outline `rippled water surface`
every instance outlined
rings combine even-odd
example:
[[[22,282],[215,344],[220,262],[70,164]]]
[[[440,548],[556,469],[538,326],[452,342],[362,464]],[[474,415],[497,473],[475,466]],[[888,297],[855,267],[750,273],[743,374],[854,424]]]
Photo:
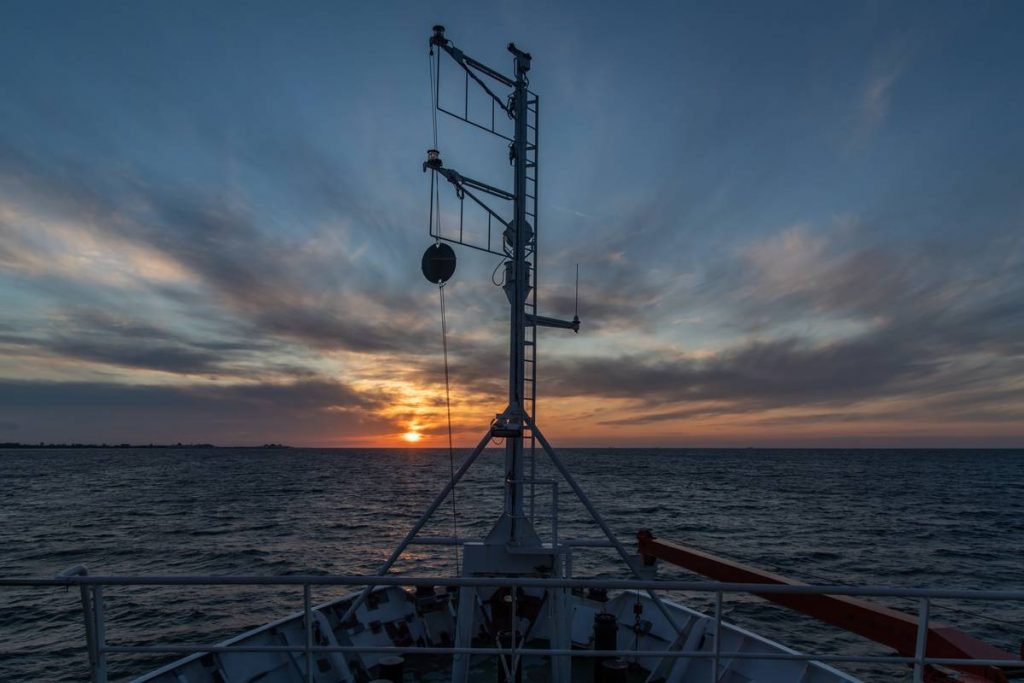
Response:
[[[84,563],[92,574],[207,574],[372,573],[448,478],[448,454],[421,450],[0,450],[0,576],[51,576],[72,565]],[[1024,589],[1024,451],[571,450],[561,455],[612,527],[628,542],[638,528],[810,582],[1000,589]],[[119,643],[210,642],[299,609],[302,591],[273,588],[189,588],[139,587],[108,590],[108,640]],[[87,679],[82,620],[76,591],[0,588],[0,681],[82,681]],[[750,598],[732,597],[726,602],[726,617],[787,644],[816,652],[883,653],[883,649]],[[1024,605],[944,602],[934,607],[935,616],[1016,653],[1022,634]],[[500,508],[501,453],[486,453],[457,490],[458,532],[466,536],[486,533]],[[396,570],[410,575],[454,571],[450,549],[414,547]],[[560,535],[593,538],[600,534],[564,485],[559,505]],[[605,551],[581,551],[573,563],[577,575],[622,576],[615,558]],[[121,681],[166,659],[114,657],[111,679]],[[870,680],[906,680],[901,670],[849,668]],[[426,532],[451,534],[453,510],[446,504]],[[538,515],[551,509],[549,488],[537,500]],[[702,596],[673,596],[703,609],[710,603]],[[557,473],[540,462],[537,475],[552,479]],[[322,601],[335,593],[321,590],[313,596]]]

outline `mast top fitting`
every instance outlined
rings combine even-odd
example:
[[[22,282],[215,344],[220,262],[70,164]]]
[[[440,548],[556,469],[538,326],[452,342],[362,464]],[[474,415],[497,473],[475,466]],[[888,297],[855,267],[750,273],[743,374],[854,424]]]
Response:
[[[524,72],[529,70],[531,65],[532,55],[517,48],[514,42],[510,42],[507,47],[508,51],[513,55],[519,63],[520,70]]]
[[[443,164],[437,149],[427,149],[427,158],[423,165],[423,171],[425,172],[428,168],[436,170],[442,168]]]
[[[437,25],[433,26],[433,34],[429,41],[431,45],[445,46],[449,44],[449,40],[445,38],[445,27],[441,25]]]

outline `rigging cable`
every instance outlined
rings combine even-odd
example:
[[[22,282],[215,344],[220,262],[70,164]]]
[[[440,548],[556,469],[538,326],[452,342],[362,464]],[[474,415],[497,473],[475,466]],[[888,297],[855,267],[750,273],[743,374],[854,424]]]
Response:
[[[437,120],[440,61],[440,52],[438,51],[435,62],[433,46],[431,46],[428,56],[429,76],[429,83],[431,102],[433,149],[438,151],[438,124]],[[441,223],[440,200],[439,194],[440,184],[436,179],[437,173],[431,172],[429,228],[429,234],[435,237],[436,243],[440,243],[441,233]]]
[[[433,148],[437,150],[438,140],[438,129],[437,118],[440,60],[440,52],[438,52],[435,65],[434,51],[432,45],[428,57],[428,62],[430,74],[430,81],[429,83],[431,96],[432,110],[433,140]]]
[[[437,114],[440,60],[440,52],[437,53],[436,62],[432,45],[428,54],[429,78],[429,84],[431,99],[432,133],[433,150],[438,150],[438,133]],[[439,242],[441,232],[440,225],[440,214],[439,185],[436,181],[436,173],[431,173],[430,221],[433,229],[436,214],[437,229],[436,233],[431,229],[430,234],[434,235]]]
[[[445,282],[439,282],[439,290],[446,405],[450,478],[452,485],[451,493],[453,533],[454,539],[458,540],[458,521],[455,478],[453,432],[451,415],[450,378],[448,355],[446,310],[444,291]],[[433,136],[433,149],[438,150],[438,130],[437,117],[440,59],[440,50],[435,63],[433,45],[428,55],[430,74],[431,105]],[[441,231],[439,185],[436,181],[436,173],[431,173],[430,204],[430,234],[434,235],[436,242],[440,242]],[[460,556],[457,541],[453,546],[456,571],[456,575],[461,575]],[[437,231],[432,230],[436,219]]]
[[[441,310],[442,345],[443,351],[447,420],[450,474],[451,480],[454,484],[455,476],[452,420],[451,415],[450,380],[448,354],[446,313],[445,298],[444,293],[445,285],[442,281],[439,286],[439,291]],[[454,538],[458,540],[458,522],[455,486],[453,485],[451,495],[452,499],[453,533]],[[461,575],[459,549],[457,542],[453,547],[455,552],[456,574]]]
[[[501,260],[496,266],[491,276],[492,284],[498,287],[502,287],[505,283],[505,276],[503,273],[499,281],[496,277],[498,274],[499,269],[503,267],[507,261]]]
[[[579,265],[577,262],[576,267],[575,296],[574,311],[574,318],[578,318],[579,286]]]

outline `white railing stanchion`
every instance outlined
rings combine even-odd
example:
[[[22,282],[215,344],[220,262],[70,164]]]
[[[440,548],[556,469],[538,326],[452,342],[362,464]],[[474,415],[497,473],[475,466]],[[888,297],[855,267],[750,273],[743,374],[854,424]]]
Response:
[[[95,634],[95,619],[92,606],[93,603],[89,586],[82,584],[80,587],[81,600],[85,625],[85,631],[90,673],[90,680],[94,680],[97,661],[96,643]]]
[[[107,683],[106,640],[104,610],[103,585],[95,585],[93,589],[93,615],[95,620],[94,629],[94,636],[96,643],[96,663],[94,671],[95,683]]]
[[[913,677],[914,683],[923,683],[925,666],[930,604],[929,598],[923,597],[920,601],[919,615],[917,635],[915,650],[914,673]]]
[[[306,683],[313,683],[313,674],[312,669],[313,659],[312,644],[313,646],[312,632],[311,587],[309,583],[303,584],[303,601],[305,628],[305,652],[306,672],[305,677]]]
[[[511,670],[512,677],[517,678],[516,673],[519,669],[519,655],[517,652],[517,642],[519,637],[518,624],[519,620],[517,606],[517,596],[518,588],[514,587],[510,590],[512,598],[511,605],[512,614],[511,621],[512,640],[510,661],[512,665]]]
[[[677,580],[596,578],[572,579],[574,546],[606,548],[606,544],[566,539],[558,547],[559,562],[552,578],[522,577],[446,577],[445,584],[460,587],[509,587],[514,631],[519,617],[518,588],[558,589],[562,591],[591,589],[692,591],[714,595],[714,615],[702,615],[705,637],[713,635],[712,648],[703,643],[698,650],[657,650],[657,657],[707,660],[717,683],[723,662],[729,667],[732,660],[795,661],[807,663],[861,663],[896,665],[912,669],[914,681],[924,683],[928,666],[959,667],[996,667],[1002,670],[1024,669],[1024,659],[992,649],[990,657],[948,657],[928,655],[931,600],[953,599],[1024,602],[1024,590],[1011,591],[903,588],[861,586],[760,584]],[[306,681],[315,681],[316,656],[331,653],[371,653],[434,655],[499,655],[510,673],[521,667],[525,643],[513,636],[511,644],[498,643],[499,647],[465,647],[370,645],[342,645],[315,638],[313,618],[317,616],[312,600],[312,586],[398,586],[437,586],[438,577],[341,575],[235,576],[88,576],[84,571],[51,578],[0,578],[0,588],[78,586],[82,592],[87,634],[92,632],[90,683],[108,683],[108,654],[158,654],[288,653],[302,679],[299,658],[306,655]],[[303,586],[303,611],[290,616],[300,629],[305,616],[305,643],[275,644],[228,644],[188,643],[144,645],[107,644],[106,638],[104,590],[110,586],[225,586],[258,585]],[[820,654],[723,648],[723,634],[733,632],[724,626],[724,594],[836,595],[915,598],[919,604],[915,651],[896,656]],[[600,652],[572,649],[561,643],[551,647],[529,648],[530,657],[636,657],[635,649]],[[354,598],[347,596],[330,603],[344,608]]]
[[[722,592],[718,591],[715,595],[715,615],[713,645],[714,650],[711,669],[711,679],[712,683],[717,683],[721,651],[721,646],[720,642],[721,638],[722,612]]]
[[[552,481],[552,550],[557,553],[558,543],[558,496],[559,490],[557,481]]]

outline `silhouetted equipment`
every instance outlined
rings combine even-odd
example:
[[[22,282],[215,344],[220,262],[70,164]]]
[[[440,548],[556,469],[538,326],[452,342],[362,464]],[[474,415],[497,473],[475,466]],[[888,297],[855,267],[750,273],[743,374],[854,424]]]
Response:
[[[577,262],[576,267],[575,289],[574,310],[574,321],[578,321],[579,306],[579,265]]]
[[[502,655],[499,662],[498,673],[498,683],[522,683],[522,670],[521,657],[517,654],[513,656]],[[503,630],[498,633],[499,646],[503,648],[521,648],[523,644],[522,635],[519,631]]]
[[[448,41],[446,40],[444,35],[445,31],[445,27],[442,25],[435,25],[432,27],[433,35],[429,41],[431,45],[440,45],[447,44]]]
[[[629,666],[628,662],[622,659],[609,659],[603,661],[598,669],[600,676],[597,683],[626,683]]]
[[[440,154],[437,149],[427,149],[427,160],[424,162],[423,167],[424,172],[428,169],[439,169],[443,167],[443,163],[439,156]]]
[[[617,650],[618,625],[616,616],[611,613],[599,613],[594,616],[593,628],[594,632],[594,650]],[[602,665],[612,657],[600,657],[595,660],[594,667],[594,683],[601,683],[606,679]]]
[[[437,243],[427,248],[423,256],[421,266],[423,274],[429,282],[436,284],[444,283],[454,274],[456,267],[456,256],[454,250],[446,243]]]
[[[397,655],[383,656],[379,662],[379,678],[390,681],[393,683],[403,683],[404,671],[404,658]]]
[[[505,510],[491,541],[501,540],[513,547],[528,547],[547,555],[533,527],[536,492],[535,462],[537,449],[536,404],[538,327],[579,330],[579,319],[566,320],[540,315],[537,300],[538,285],[539,96],[528,88],[532,56],[511,43],[506,48],[515,60],[511,77],[470,57],[446,37],[444,27],[437,24],[430,35],[431,91],[434,121],[434,140],[421,167],[430,175],[429,235],[439,243],[459,244],[501,258],[496,271],[503,267],[502,285],[509,303],[509,389],[507,406],[491,426],[490,437],[505,439]],[[477,179],[442,162],[437,136],[436,113],[442,113],[508,143],[512,176],[509,190]],[[447,108],[441,100],[441,55],[447,55],[457,65],[463,88],[455,110]],[[454,189],[458,219],[442,228],[440,185],[448,184]],[[424,255],[424,274],[431,283],[444,281],[444,272],[434,268],[435,251]],[[469,108],[470,86],[490,107],[489,118],[483,109]],[[473,213],[486,217],[486,224],[465,224],[465,205],[468,200]],[[509,136],[506,123],[514,127]]]

